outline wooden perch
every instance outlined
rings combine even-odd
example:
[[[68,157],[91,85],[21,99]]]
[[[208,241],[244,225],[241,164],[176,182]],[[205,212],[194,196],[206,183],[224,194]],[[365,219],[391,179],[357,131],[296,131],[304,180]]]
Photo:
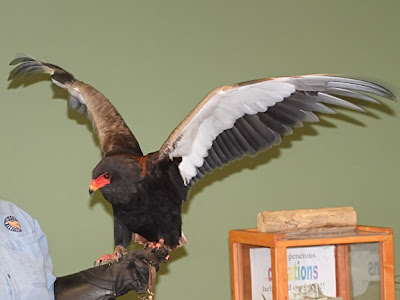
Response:
[[[351,230],[355,230],[357,223],[357,217],[355,209],[352,207],[337,207],[335,208],[307,209],[275,211],[264,211],[259,213],[257,219],[257,229],[261,232],[277,233],[304,232],[315,232],[323,230],[333,231],[338,230],[344,231]]]

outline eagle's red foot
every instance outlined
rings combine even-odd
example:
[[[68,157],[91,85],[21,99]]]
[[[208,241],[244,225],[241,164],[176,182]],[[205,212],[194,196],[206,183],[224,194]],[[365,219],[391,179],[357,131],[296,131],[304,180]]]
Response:
[[[112,254],[105,254],[100,258],[95,261],[95,265],[99,265],[105,263],[109,263],[118,262],[122,255],[121,253],[114,253]]]
[[[155,250],[155,249],[159,250],[163,245],[164,247],[165,242],[164,239],[158,239],[160,240],[156,243],[154,242],[150,242],[146,244],[145,248],[151,248]]]
[[[150,242],[146,244],[145,249],[146,249],[150,248],[153,253],[160,250],[163,246],[167,247],[168,251],[171,251],[171,247],[170,249],[165,243],[164,239],[158,239],[160,240],[156,243],[154,242]],[[168,254],[165,258],[165,261],[167,261],[169,260],[169,256]]]
[[[119,246],[116,246],[113,254],[105,254],[100,258],[95,261],[95,265],[99,265],[103,263],[109,263],[118,262],[121,257],[126,253],[126,251],[124,247],[117,245]]]

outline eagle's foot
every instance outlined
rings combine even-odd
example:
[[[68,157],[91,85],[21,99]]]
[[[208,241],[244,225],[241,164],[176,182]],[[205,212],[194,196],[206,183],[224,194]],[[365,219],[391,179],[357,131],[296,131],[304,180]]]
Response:
[[[125,248],[121,246],[116,246],[113,254],[105,254],[101,257],[95,261],[94,265],[100,265],[105,263],[109,263],[118,262],[119,260],[126,252]]]
[[[150,248],[154,250],[153,252],[155,252],[155,251],[160,249],[161,248],[165,245],[165,243],[164,239],[159,239],[159,241],[157,242],[150,242],[145,245],[145,248]]]
[[[172,251],[171,250],[165,243],[164,239],[159,239],[159,241],[157,242],[150,242],[145,245],[145,249],[151,249],[151,252],[155,253],[155,252],[160,250],[161,248],[166,247],[167,247],[168,251]],[[165,258],[165,261],[167,261],[169,260],[169,256],[168,254]]]
[[[118,262],[119,260],[122,256],[122,254],[118,253],[115,253],[111,254],[105,254],[95,261],[94,265],[100,265],[105,263],[109,263]]]

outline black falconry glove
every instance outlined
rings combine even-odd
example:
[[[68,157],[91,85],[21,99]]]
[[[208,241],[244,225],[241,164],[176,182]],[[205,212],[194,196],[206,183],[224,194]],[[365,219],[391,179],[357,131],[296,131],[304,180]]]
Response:
[[[155,278],[155,274],[159,267],[159,263],[165,262],[169,251],[165,246],[159,249],[146,248],[142,250],[132,251],[122,256],[120,260],[111,264],[98,266],[69,275],[57,278],[55,285],[55,300],[112,300],[127,293],[132,290],[136,291],[139,294],[144,293],[148,293],[149,299],[153,299],[154,295],[152,292]]]

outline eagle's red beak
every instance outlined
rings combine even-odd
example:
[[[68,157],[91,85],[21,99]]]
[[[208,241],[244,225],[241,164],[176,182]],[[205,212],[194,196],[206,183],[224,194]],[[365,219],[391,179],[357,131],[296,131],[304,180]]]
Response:
[[[97,185],[95,180],[93,180],[90,182],[89,189],[89,193],[91,197],[92,195],[95,191],[99,189],[99,187]]]

